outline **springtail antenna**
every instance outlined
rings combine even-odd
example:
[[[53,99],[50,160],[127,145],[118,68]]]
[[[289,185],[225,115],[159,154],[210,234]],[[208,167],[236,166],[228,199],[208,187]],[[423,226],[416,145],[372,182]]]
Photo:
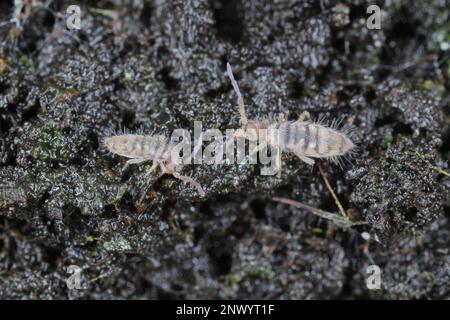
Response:
[[[247,124],[248,120],[246,115],[245,113],[245,109],[243,99],[237,83],[232,72],[232,70],[230,65],[227,61],[227,73],[231,81],[233,88],[236,93],[238,97],[239,112],[240,114],[242,124]]]

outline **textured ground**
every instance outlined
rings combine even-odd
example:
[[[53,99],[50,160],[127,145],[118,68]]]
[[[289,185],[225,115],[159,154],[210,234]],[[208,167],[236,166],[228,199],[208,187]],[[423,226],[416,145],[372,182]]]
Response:
[[[368,30],[365,25],[367,1],[228,1],[130,1],[82,1],[82,28],[78,31],[66,29],[64,12],[73,1],[36,1],[17,29],[10,23],[14,1],[0,2],[0,298],[265,298],[294,299],[317,298],[450,298],[450,181],[448,164],[450,159],[450,16],[450,10],[445,1],[375,1],[383,10],[381,30]],[[188,166],[182,173],[199,179],[207,195],[202,200],[194,189],[168,176],[156,180],[141,206],[136,204],[148,165],[133,165],[123,174],[124,159],[104,152],[101,139],[112,130],[126,129],[169,134],[174,128],[192,128],[194,120],[202,121],[204,128],[236,128],[240,124],[235,97],[225,73],[227,60],[234,66],[251,119],[286,112],[289,119],[296,119],[302,111],[331,118],[343,116],[355,125],[360,154],[342,169],[328,162],[322,163],[339,198],[354,220],[366,220],[368,225],[345,230],[306,211],[271,201],[272,196],[288,197],[326,211],[339,212],[318,171],[294,157],[286,157],[282,178],[260,176],[258,165]],[[366,266],[377,263],[382,271],[382,290],[366,289]],[[81,266],[81,290],[68,290],[65,281],[69,265]],[[366,241],[360,233],[367,232],[380,241]]]

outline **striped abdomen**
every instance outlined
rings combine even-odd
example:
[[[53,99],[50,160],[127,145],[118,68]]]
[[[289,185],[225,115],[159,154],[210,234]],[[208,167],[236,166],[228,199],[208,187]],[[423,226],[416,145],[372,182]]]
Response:
[[[335,129],[311,122],[285,122],[277,125],[277,134],[271,135],[269,143],[275,146],[279,146],[285,151],[292,152],[309,157],[319,158],[334,157],[344,155],[354,147],[354,144],[346,134]]]
[[[105,144],[110,152],[129,158],[138,159],[161,160],[170,160],[170,149],[168,144],[160,138],[150,136],[129,134],[120,135],[109,137],[105,139]]]

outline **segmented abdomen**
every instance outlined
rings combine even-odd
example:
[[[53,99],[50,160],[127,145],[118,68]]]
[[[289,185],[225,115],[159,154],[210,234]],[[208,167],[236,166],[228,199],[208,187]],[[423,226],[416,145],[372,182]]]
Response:
[[[272,137],[273,145],[279,146],[285,151],[292,152],[309,157],[319,158],[334,157],[344,155],[352,149],[354,145],[350,138],[345,133],[333,128],[327,127],[323,125],[311,122],[285,122],[278,125],[278,137]]]
[[[160,138],[151,136],[128,134],[120,135],[109,137],[105,139],[105,145],[110,152],[129,158],[138,159],[161,160],[170,160],[170,149],[168,144]]]

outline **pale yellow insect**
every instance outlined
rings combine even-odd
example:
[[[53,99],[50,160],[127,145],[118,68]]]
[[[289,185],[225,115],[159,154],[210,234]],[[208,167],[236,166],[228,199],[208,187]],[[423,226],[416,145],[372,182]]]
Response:
[[[280,113],[277,121],[272,123],[268,120],[248,120],[245,111],[243,99],[237,83],[234,78],[230,64],[227,62],[227,72],[232,84],[234,91],[237,93],[240,116],[243,127],[236,130],[232,138],[241,137],[254,141],[259,141],[258,145],[251,153],[257,152],[271,146],[275,148],[278,156],[276,166],[278,170],[278,174],[281,174],[281,152],[292,152],[302,160],[308,164],[313,165],[315,161],[311,158],[329,158],[335,161],[341,156],[351,153],[355,150],[355,145],[346,132],[311,121],[311,118],[308,112],[303,112],[296,121],[286,121],[284,114]]]
[[[104,143],[107,149],[112,153],[129,158],[123,168],[124,171],[130,164],[136,164],[147,161],[154,161],[148,173],[154,171],[159,165],[161,169],[162,174],[170,174],[186,183],[192,184],[197,190],[201,196],[206,195],[199,182],[194,179],[187,176],[184,176],[179,173],[183,167],[183,165],[177,164],[172,158],[172,145],[166,141],[165,136],[151,136],[136,134],[125,134],[121,135],[117,135],[105,138]],[[198,151],[198,145],[194,150],[195,155]]]

